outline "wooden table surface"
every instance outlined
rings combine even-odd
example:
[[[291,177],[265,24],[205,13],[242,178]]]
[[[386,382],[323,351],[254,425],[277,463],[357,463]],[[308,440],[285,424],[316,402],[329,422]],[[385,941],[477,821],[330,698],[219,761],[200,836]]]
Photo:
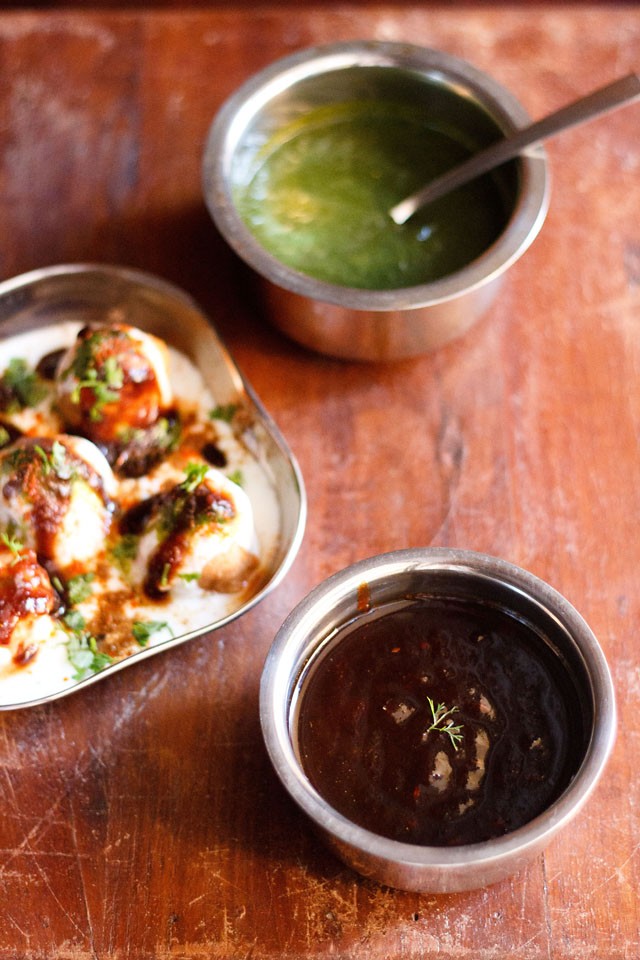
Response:
[[[362,365],[322,358],[294,345],[272,329],[204,209],[200,184],[201,152],[208,125],[224,99],[253,71],[304,46],[340,39],[372,38],[415,42],[464,56],[511,88],[534,117],[640,66],[640,7],[632,5],[248,5],[200,9],[18,11],[0,12],[0,276],[61,262],[102,261],[140,267],[177,283],[200,301],[293,448],[306,481],[310,514],[301,551],[285,581],[253,611],[224,629],[151,659],[57,703],[0,715],[0,960],[177,960],[181,958],[382,958],[608,960],[640,957],[640,639],[640,107],[627,108],[548,144],[554,188],[549,216],[537,241],[512,271],[496,305],[464,338],[428,357],[389,365]],[[258,677],[269,644],[288,611],[321,579],[352,561],[389,549],[427,545],[461,546],[501,556],[546,579],[576,605],[598,635],[612,668],[619,704],[619,736],[607,772],[582,814],[524,873],[490,888],[445,897],[399,892],[359,879],[322,848],[275,779],[261,742],[257,710]]]

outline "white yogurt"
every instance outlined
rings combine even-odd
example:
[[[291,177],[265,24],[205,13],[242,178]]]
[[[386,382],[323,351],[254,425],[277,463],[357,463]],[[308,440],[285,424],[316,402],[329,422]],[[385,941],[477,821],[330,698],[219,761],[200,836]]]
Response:
[[[101,622],[108,625],[116,610],[112,636],[108,630],[95,641],[97,650],[117,661],[189,633],[205,631],[244,606],[261,584],[259,575],[254,577],[252,586],[232,594],[203,589],[194,575],[198,564],[204,565],[217,551],[224,552],[219,543],[207,551],[206,538],[197,537],[166,600],[155,602],[143,593],[141,567],[151,546],[140,536],[136,555],[128,563],[114,560],[112,553],[113,539],[106,542],[98,563],[99,575],[94,574],[89,595],[73,604],[74,615],[86,624]],[[268,571],[278,547],[281,520],[275,487],[266,467],[224,421],[210,418],[217,401],[199,369],[185,356],[169,346],[169,380],[180,414],[188,410],[194,421],[191,432],[216,430],[215,444],[225,454],[226,464],[220,469],[224,486],[237,492],[233,498],[237,513],[226,535],[225,548],[234,542],[242,550],[256,552],[259,571]],[[46,636],[41,636],[38,654],[24,666],[13,664],[9,649],[0,645],[0,706],[15,705],[57,694],[78,683],[77,668],[69,659],[69,627],[54,621]],[[64,323],[9,338],[0,343],[0,373],[13,358],[24,359],[32,369],[46,354],[70,347],[81,324]],[[116,478],[109,491],[118,509],[155,495],[169,482],[179,483],[184,474],[184,462],[192,459],[191,451],[183,451],[182,445],[159,467],[140,478]],[[54,389],[37,407],[0,416],[28,436],[56,436],[66,429],[55,407]],[[157,624],[147,637],[135,639],[135,624]],[[96,569],[95,556],[87,568]],[[94,667],[84,672],[85,677],[94,672]]]

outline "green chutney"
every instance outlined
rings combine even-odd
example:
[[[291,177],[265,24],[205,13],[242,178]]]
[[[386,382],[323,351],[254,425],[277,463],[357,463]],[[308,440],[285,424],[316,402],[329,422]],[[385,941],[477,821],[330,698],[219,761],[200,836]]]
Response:
[[[387,211],[405,197],[474,152],[462,142],[459,133],[429,123],[415,112],[391,103],[355,102],[316,109],[282,130],[262,147],[254,162],[249,182],[236,186],[235,197],[241,217],[262,246],[283,263],[304,274],[336,285],[373,290],[397,289],[435,281],[460,269],[481,255],[502,233],[510,214],[509,192],[502,177],[486,175],[427,206],[404,225],[395,225]]]

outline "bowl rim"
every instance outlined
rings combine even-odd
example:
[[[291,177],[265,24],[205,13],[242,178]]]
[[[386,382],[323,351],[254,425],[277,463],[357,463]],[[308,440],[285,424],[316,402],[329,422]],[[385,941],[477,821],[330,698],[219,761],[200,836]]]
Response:
[[[232,197],[229,172],[235,148],[248,122],[274,96],[294,86],[299,80],[325,73],[360,67],[391,67],[426,76],[432,82],[455,87],[467,95],[473,92],[496,124],[509,132],[529,124],[530,116],[512,93],[487,74],[460,57],[432,48],[399,42],[367,40],[339,42],[306,48],[276,60],[248,78],[223,104],[211,123],[206,139],[202,163],[202,178],[205,203],[218,229],[234,251],[265,279],[292,292],[311,299],[353,309],[377,312],[425,307],[451,300],[496,280],[526,251],[540,231],[549,207],[549,175],[547,155],[542,145],[531,148],[519,157],[521,180],[519,193],[509,221],[499,237],[477,258],[457,271],[429,283],[389,290],[372,290],[338,285],[319,280],[283,264],[262,246],[238,214]]]
[[[598,782],[613,747],[616,731],[616,707],[614,687],[607,661],[598,641],[586,622],[569,601],[543,580],[512,563],[490,555],[456,548],[430,547],[391,551],[359,561],[332,575],[312,589],[289,614],[277,634],[265,660],[260,687],[260,719],[264,741],[273,766],[285,789],[321,831],[351,848],[360,850],[381,862],[417,869],[424,868],[455,872],[470,867],[487,867],[522,856],[546,843],[579,812]],[[411,844],[383,837],[355,824],[330,806],[307,779],[297,758],[289,734],[290,696],[284,703],[283,694],[295,686],[287,669],[287,655],[297,648],[297,640],[313,625],[319,600],[330,604],[358,589],[363,580],[408,571],[448,570],[493,579],[533,600],[562,625],[571,636],[585,664],[594,699],[594,717],[592,733],[582,763],[564,792],[542,813],[521,827],[502,836],[478,843],[446,847]]]

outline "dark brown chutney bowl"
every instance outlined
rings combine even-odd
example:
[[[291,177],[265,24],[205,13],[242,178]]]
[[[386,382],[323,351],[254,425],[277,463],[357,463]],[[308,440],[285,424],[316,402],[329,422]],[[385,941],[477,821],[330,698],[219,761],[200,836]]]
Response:
[[[358,562],[321,583],[291,613],[278,632],[263,668],[260,698],[261,723],[267,750],[282,784],[340,858],[360,874],[390,886],[413,891],[448,892],[476,888],[502,880],[530,862],[581,809],[601,775],[615,740],[616,710],[611,674],[598,641],[580,614],[555,589],[526,571],[501,559],[455,548],[400,550]]]

